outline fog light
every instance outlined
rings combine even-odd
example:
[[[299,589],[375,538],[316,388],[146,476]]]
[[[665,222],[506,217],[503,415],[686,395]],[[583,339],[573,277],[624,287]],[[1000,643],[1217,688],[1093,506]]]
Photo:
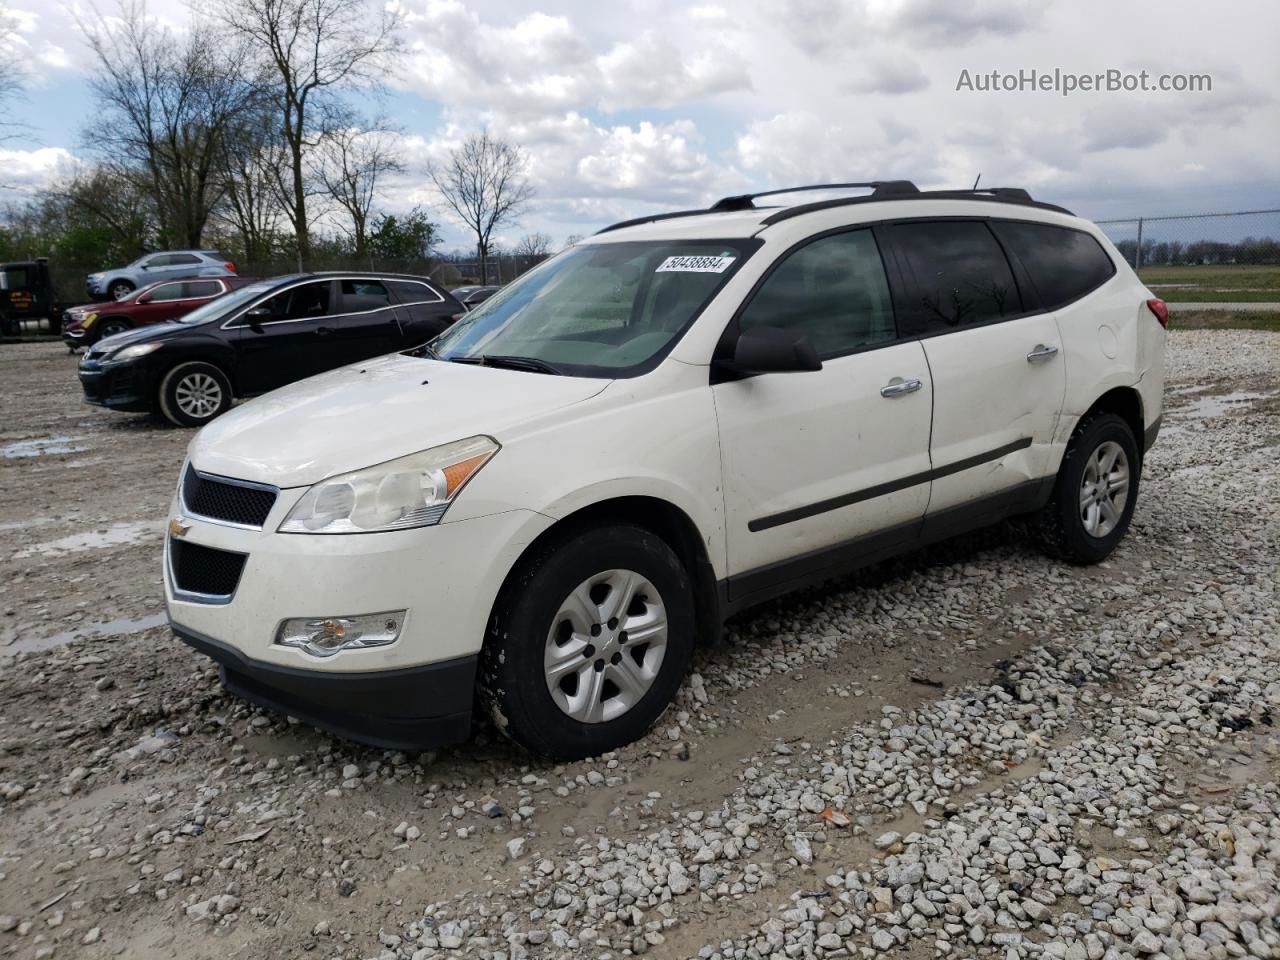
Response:
[[[275,642],[280,645],[298,648],[315,657],[329,657],[341,651],[387,645],[397,640],[407,611],[394,612],[345,617],[287,619],[280,625]]]

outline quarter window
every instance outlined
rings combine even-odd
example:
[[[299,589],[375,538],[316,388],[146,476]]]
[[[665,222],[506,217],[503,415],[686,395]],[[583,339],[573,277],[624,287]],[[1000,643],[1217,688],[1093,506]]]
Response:
[[[820,238],[791,253],[769,275],[739,318],[739,331],[762,327],[781,328],[806,335],[821,358],[827,359],[896,339],[897,334],[891,300],[877,244],[870,230],[862,229]]]
[[[938,221],[898,224],[893,229],[893,237],[909,268],[911,294],[906,313],[913,333],[934,333],[1001,320],[1022,313],[1022,302],[1008,262],[994,236],[984,223],[972,221]]]
[[[1115,265],[1095,237],[1083,231],[1047,224],[1007,221],[997,221],[992,226],[1003,244],[1016,256],[1028,273],[1044,309],[1053,310],[1075,301],[1103,284],[1116,273]]]

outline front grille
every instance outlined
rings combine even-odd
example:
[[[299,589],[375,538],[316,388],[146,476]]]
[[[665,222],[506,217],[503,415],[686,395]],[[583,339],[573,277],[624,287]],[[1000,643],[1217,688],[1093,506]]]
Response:
[[[207,519],[257,528],[262,527],[277,497],[275,489],[244,485],[199,474],[189,465],[183,478],[182,500],[187,513]]]
[[[207,547],[175,539],[170,539],[170,565],[175,588],[179,591],[223,598],[228,598],[234,594],[246,560],[246,555]]]

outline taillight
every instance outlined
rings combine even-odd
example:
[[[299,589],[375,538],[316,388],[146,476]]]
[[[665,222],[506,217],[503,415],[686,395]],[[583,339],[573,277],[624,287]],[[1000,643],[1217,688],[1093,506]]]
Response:
[[[230,262],[227,262],[223,264],[225,270],[231,273],[235,273],[236,269],[234,264]]]
[[[1168,329],[1169,323],[1169,310],[1167,304],[1162,300],[1157,298],[1147,299],[1146,304],[1148,308],[1164,329]]]

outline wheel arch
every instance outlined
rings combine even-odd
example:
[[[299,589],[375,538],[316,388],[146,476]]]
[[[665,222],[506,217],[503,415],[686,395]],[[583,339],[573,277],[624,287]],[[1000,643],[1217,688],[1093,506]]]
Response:
[[[511,584],[530,556],[549,544],[573,536],[577,531],[613,524],[623,524],[639,527],[662,539],[676,554],[688,573],[693,586],[698,640],[702,642],[717,642],[722,636],[722,603],[714,567],[700,531],[688,513],[670,501],[650,495],[635,494],[614,496],[584,505],[559,518],[526,545],[508,571],[495,597],[494,610],[501,603]]]
[[[1117,386],[1106,391],[1092,403],[1081,419],[1096,413],[1107,412],[1113,413],[1121,417],[1128,423],[1141,450],[1145,426],[1145,421],[1143,401],[1140,392],[1134,386]]]

